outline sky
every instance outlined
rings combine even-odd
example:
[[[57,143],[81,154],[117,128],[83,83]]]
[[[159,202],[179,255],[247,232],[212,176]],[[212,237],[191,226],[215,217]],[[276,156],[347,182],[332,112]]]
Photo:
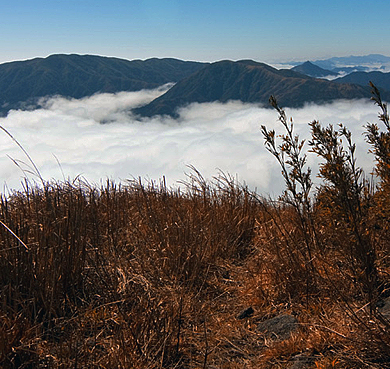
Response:
[[[363,55],[374,53],[390,55],[390,23],[385,20],[390,11],[390,2],[386,0],[371,2],[360,0],[302,0],[298,2],[287,0],[196,0],[66,0],[0,0],[0,63],[9,61],[43,57],[56,53],[73,53],[112,56],[128,59],[144,59],[152,57],[173,57],[185,60],[207,61],[249,59],[265,62],[300,61],[321,59],[336,56]]]
[[[269,129],[275,129],[278,134],[283,133],[276,111],[259,105],[232,101],[224,104],[217,102],[190,105],[179,110],[179,119],[158,116],[138,121],[129,113],[129,109],[144,104],[163,93],[167,87],[158,89],[112,94],[99,94],[78,100],[58,97],[46,100],[43,104],[44,108],[31,111],[11,111],[6,118],[0,118],[0,125],[13,135],[29,155],[45,180],[61,181],[82,178],[91,184],[99,186],[109,180],[124,183],[128,180],[140,178],[145,182],[152,180],[157,182],[165,176],[168,186],[183,187],[180,182],[187,181],[193,165],[208,181],[222,173],[232,176],[240,183],[244,183],[260,194],[274,198],[281,194],[285,186],[275,159],[266,151],[260,129],[263,124]],[[326,105],[307,105],[300,109],[286,109],[287,116],[293,118],[296,132],[303,139],[307,139],[309,134],[309,123],[316,119],[324,125],[343,123],[351,130],[357,146],[358,163],[368,175],[372,170],[373,161],[364,138],[364,125],[368,122],[377,122],[378,109],[368,100],[337,101]],[[5,132],[0,132],[0,193],[7,193],[12,189],[17,190],[22,188],[21,184],[26,177],[30,182],[39,182],[27,157],[13,140]],[[315,173],[318,168],[318,160],[314,154],[308,154],[308,164],[313,170],[313,182],[320,183]]]

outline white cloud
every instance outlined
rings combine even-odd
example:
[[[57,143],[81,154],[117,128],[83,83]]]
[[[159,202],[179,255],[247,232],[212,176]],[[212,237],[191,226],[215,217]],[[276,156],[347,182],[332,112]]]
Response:
[[[141,122],[133,119],[130,109],[153,99],[165,90],[160,90],[97,95],[79,100],[56,98],[44,101],[44,109],[32,111],[11,111],[6,118],[0,118],[0,125],[7,129],[20,143],[30,155],[46,180],[53,179],[61,180],[63,171],[66,177],[72,179],[80,174],[92,183],[100,183],[108,178],[118,181],[139,177],[159,180],[164,174],[169,185],[177,185],[177,181],[186,180],[185,173],[189,172],[188,165],[194,165],[207,179],[217,175],[219,170],[237,177],[240,182],[245,182],[262,193],[279,194],[284,185],[276,161],[264,148],[260,127],[263,124],[282,133],[276,111],[256,105],[238,102],[194,104],[180,110],[180,119],[154,117]],[[293,117],[297,131],[304,139],[309,137],[308,123],[317,118],[324,124],[337,124],[342,122],[352,130],[354,139],[357,144],[360,162],[366,170],[371,171],[373,158],[367,154],[367,146],[364,141],[362,126],[369,121],[374,122],[377,118],[377,108],[369,101],[338,101],[324,106],[308,105],[301,109],[287,109],[287,115]],[[8,157],[27,162],[26,158],[18,147],[5,133],[0,133],[0,165],[1,185],[6,184],[11,188],[20,188],[23,173]],[[311,154],[309,161],[313,166],[317,161]],[[60,169],[56,157],[61,165]]]

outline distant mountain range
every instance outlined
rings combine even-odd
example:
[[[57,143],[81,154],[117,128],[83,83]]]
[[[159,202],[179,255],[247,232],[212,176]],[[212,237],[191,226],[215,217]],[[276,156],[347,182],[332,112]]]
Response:
[[[320,60],[310,61],[309,62],[310,63],[325,70],[338,73],[339,74],[347,74],[358,71],[368,72],[371,71],[375,71],[390,72],[390,57],[379,54],[370,54],[363,56],[335,57]],[[295,69],[297,66],[305,68],[305,65],[307,62],[303,63],[297,62],[287,62],[280,65],[293,65]]]
[[[337,58],[333,58],[325,60],[321,60],[312,62],[308,61],[292,68],[291,69],[306,75],[319,78],[332,77],[333,82],[343,84],[348,83],[363,86],[367,86],[371,82],[375,84],[378,88],[383,90],[383,94],[387,97],[390,91],[390,73],[381,71],[389,69],[390,65],[390,57],[385,56],[378,54],[372,54],[365,56],[356,56]],[[340,73],[347,75],[338,78],[333,78],[339,74]],[[325,66],[332,69],[331,70],[322,68],[319,66]],[[369,71],[372,69],[378,69],[380,70]]]
[[[314,64],[322,68],[330,70],[347,68],[347,72],[352,71],[348,68],[352,68],[359,71],[368,71],[373,68],[378,69],[389,69],[390,65],[390,57],[379,54],[371,54],[363,56],[336,57],[323,60],[319,60],[313,61]]]
[[[175,59],[149,59],[144,61],[138,60],[129,61],[122,59],[88,55],[67,55],[60,54],[42,58],[0,64],[0,114],[4,115],[11,109],[23,109],[36,107],[39,97],[58,95],[68,97],[79,98],[92,95],[99,92],[107,92],[112,93],[122,91],[134,91],[155,88],[169,82],[176,82],[204,67],[205,63],[184,61]]]
[[[176,83],[170,90],[150,103],[133,111],[140,116],[152,116],[158,114],[177,116],[177,109],[188,104],[217,101],[224,102],[232,100],[268,105],[269,95],[274,95],[282,106],[301,107],[305,102],[322,103],[337,99],[370,98],[369,79],[381,88],[385,99],[390,96],[390,74],[380,72],[356,73],[331,81],[314,77],[335,76],[335,71],[325,69],[313,62],[306,62],[291,69],[276,69],[266,64],[245,60],[234,62],[229,60],[212,63],[204,63],[171,59],[128,60],[89,55],[66,55],[60,54],[43,58],[0,64],[0,114],[5,115],[11,109],[31,109],[39,107],[38,102],[41,97],[57,95],[73,98],[80,98],[102,92],[134,91],[155,88],[169,82]],[[371,57],[372,60],[390,61],[388,57],[378,58]],[[334,64],[340,63],[339,58],[335,58]]]

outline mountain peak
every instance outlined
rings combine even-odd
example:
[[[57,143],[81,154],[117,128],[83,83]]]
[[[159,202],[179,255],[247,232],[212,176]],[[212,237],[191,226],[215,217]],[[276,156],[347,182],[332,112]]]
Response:
[[[334,72],[326,69],[324,69],[309,61],[307,61],[302,64],[299,65],[292,68],[295,72],[301,73],[308,76],[316,78],[321,78],[329,76],[337,76],[337,73]]]

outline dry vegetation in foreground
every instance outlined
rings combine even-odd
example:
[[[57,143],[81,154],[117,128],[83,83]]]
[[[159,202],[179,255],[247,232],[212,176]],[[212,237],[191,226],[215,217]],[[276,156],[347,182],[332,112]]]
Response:
[[[324,183],[314,197],[309,196],[311,188],[310,171],[305,170],[305,155],[298,137],[294,136],[292,124],[274,101],[286,133],[277,145],[275,132],[262,128],[267,147],[281,164],[287,189],[280,201],[263,199],[224,174],[209,183],[195,170],[182,191],[167,188],[164,183],[145,183],[134,181],[122,186],[109,182],[100,189],[81,181],[57,183],[44,182],[42,187],[25,185],[24,191],[1,197],[0,218],[0,364],[2,368],[315,368],[390,368],[389,316],[383,308],[390,294],[389,288],[390,132],[386,108],[378,94],[374,96],[383,113],[380,117],[387,130],[382,133],[376,125],[368,125],[367,130],[380,180],[376,188],[364,181],[354,159],[354,147],[347,129],[322,128],[316,121],[311,124],[312,134],[311,149],[325,160],[320,168]],[[273,337],[259,329],[259,324],[281,314],[289,314],[297,319],[299,327],[282,339]],[[249,307],[245,314],[238,319],[238,314]],[[346,141],[345,149],[339,139]]]

